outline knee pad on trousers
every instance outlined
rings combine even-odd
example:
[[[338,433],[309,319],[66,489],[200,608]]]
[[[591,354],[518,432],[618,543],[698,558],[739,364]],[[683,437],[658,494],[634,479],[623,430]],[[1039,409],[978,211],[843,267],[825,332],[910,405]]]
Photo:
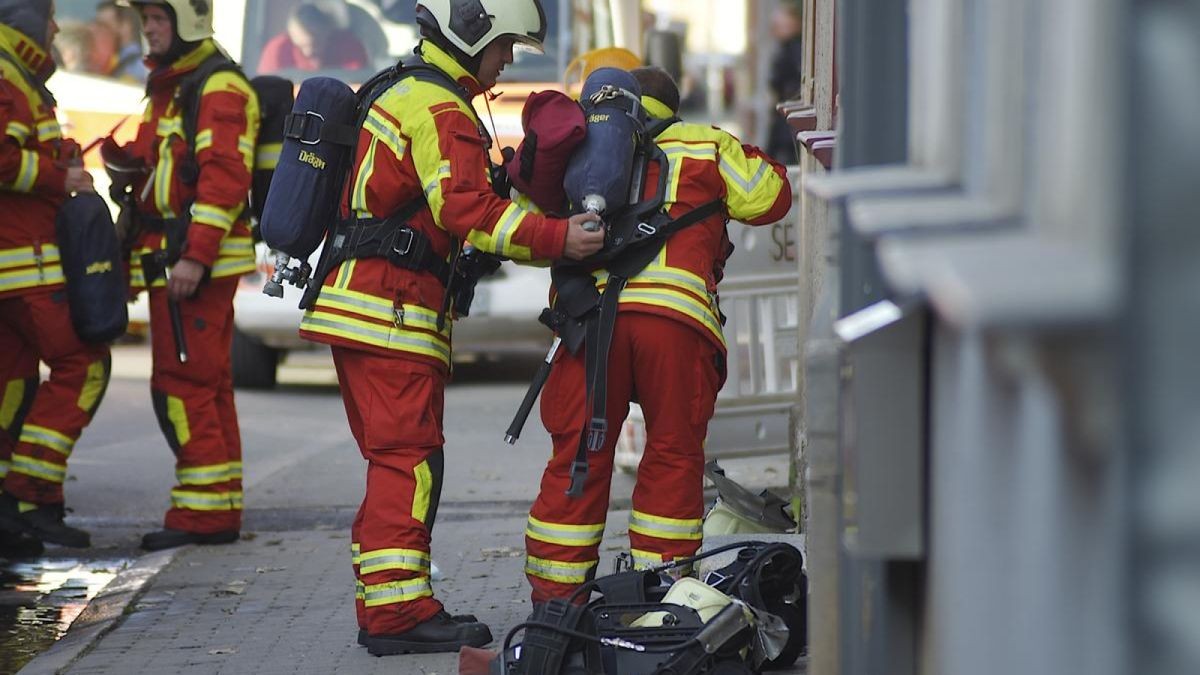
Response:
[[[12,380],[7,383],[0,404],[0,428],[9,438],[15,446],[26,417],[31,407],[37,392],[40,382],[38,376],[34,377]]]
[[[152,390],[152,402],[155,414],[161,430],[173,453],[178,456],[183,446],[190,438],[186,413],[183,403],[179,398],[171,396],[162,391]]]

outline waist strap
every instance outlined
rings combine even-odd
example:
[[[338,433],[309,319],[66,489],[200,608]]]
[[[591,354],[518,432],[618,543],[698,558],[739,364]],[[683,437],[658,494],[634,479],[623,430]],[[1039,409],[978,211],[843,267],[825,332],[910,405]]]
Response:
[[[430,238],[423,233],[406,225],[396,226],[392,219],[385,220],[371,219],[339,223],[334,229],[332,241],[337,257],[343,260],[373,258],[385,258],[392,264],[400,268],[431,273],[444,285],[448,283],[450,275],[450,265],[434,252]]]

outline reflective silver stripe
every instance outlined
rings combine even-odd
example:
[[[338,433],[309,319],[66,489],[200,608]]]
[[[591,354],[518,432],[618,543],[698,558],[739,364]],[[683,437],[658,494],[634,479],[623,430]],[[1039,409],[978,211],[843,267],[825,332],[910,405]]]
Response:
[[[36,152],[27,150],[20,151],[21,161],[19,171],[17,177],[12,185],[14,191],[21,192],[32,192],[37,179],[39,171],[38,163],[40,158]]]
[[[528,556],[526,559],[525,572],[529,575],[557,583],[578,585],[587,582],[590,573],[599,563],[598,559],[581,562],[573,562],[557,561]]]
[[[702,519],[676,519],[654,516],[634,511],[630,515],[629,528],[631,533],[636,533],[655,538],[677,540],[700,540],[702,536]]]
[[[9,472],[10,462],[6,460],[0,460],[0,479],[4,478]]]
[[[13,454],[12,459],[12,471],[59,484],[64,483],[66,476],[66,467],[58,465],[17,454]]]
[[[24,145],[29,138],[31,133],[30,127],[16,121],[8,123],[5,130],[5,134],[17,140],[18,145]]]
[[[370,132],[381,140],[391,149],[398,159],[403,159],[407,149],[407,142],[399,136],[398,130],[374,108],[372,108],[369,113],[364,125]]]
[[[176,508],[190,510],[209,511],[232,510],[240,510],[242,502],[242,496],[240,492],[222,492],[212,493],[178,490],[172,489],[171,494],[172,505]]]
[[[18,442],[34,444],[49,448],[65,455],[69,455],[73,447],[75,440],[57,431],[43,427],[29,424],[24,424]]]
[[[406,570],[420,573],[427,576],[430,570],[430,561],[429,554],[417,550],[399,549],[384,549],[363,553],[358,556],[359,574],[363,575],[390,570]]]
[[[21,247],[23,248],[9,249],[0,251],[0,269],[23,267],[38,265],[38,257],[33,247]],[[60,263],[60,255],[57,246],[50,244],[43,244],[41,248],[41,265]]]
[[[360,293],[337,288],[323,288],[317,302],[317,307],[328,306],[343,310],[353,311],[369,318],[384,321],[394,321],[394,305],[382,299],[373,297]]]
[[[583,547],[593,546],[599,543],[603,538],[604,524],[584,525],[573,525],[548,523],[529,516],[525,535],[537,540],[566,546]]]
[[[231,462],[222,464],[199,467],[183,468],[176,471],[177,479],[181,485],[208,485],[240,479],[242,475],[242,466],[240,462]]]
[[[445,361],[449,361],[450,349],[445,343],[432,336],[424,337],[418,334],[391,327],[373,326],[361,321],[318,312],[306,314],[301,325],[302,330],[309,330],[352,339],[357,339],[370,344],[400,351],[410,351],[426,354]]]
[[[55,120],[49,120],[38,123],[37,128],[39,142],[44,142],[62,137],[60,124]]]
[[[761,161],[759,168],[754,176],[748,181],[744,180],[736,171],[733,166],[728,160],[722,159],[721,164],[722,173],[726,175],[732,181],[747,194],[751,194],[756,189],[763,179],[768,169],[768,165],[765,161]]]
[[[495,253],[502,255],[508,254],[509,238],[515,234],[520,222],[524,219],[526,212],[513,202],[509,207],[507,215],[496,230],[495,239],[496,244]]]
[[[451,175],[451,170],[450,166],[444,164],[438,168],[434,179],[429,182],[425,187],[424,192],[427,199],[436,190],[437,190],[442,180],[447,176]]]
[[[226,210],[215,206],[204,204],[195,204],[192,208],[193,221],[214,226],[224,231],[228,232],[232,227],[241,208],[237,207],[232,210]]]
[[[396,604],[432,596],[432,588],[428,577],[420,577],[413,579],[364,586],[363,601],[367,607],[373,607],[391,604]]]

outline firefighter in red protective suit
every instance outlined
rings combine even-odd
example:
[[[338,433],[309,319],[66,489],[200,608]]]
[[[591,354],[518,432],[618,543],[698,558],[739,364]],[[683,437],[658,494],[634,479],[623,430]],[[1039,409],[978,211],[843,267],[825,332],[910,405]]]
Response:
[[[4,478],[0,500],[0,556],[41,552],[40,540],[72,547],[87,547],[91,541],[87,532],[64,524],[63,487],[69,454],[102,399],[111,372],[108,346],[82,343],[70,321],[55,233],[55,217],[62,203],[73,192],[92,191],[92,180],[82,167],[76,142],[63,139],[54,111],[54,100],[44,84],[56,67],[48,51],[57,28],[52,0],[0,0],[0,214],[0,329],[0,477]],[[39,360],[52,370],[49,380],[39,384]]]
[[[783,166],[719,128],[675,121],[654,138],[669,162],[670,174],[665,208],[673,219],[718,199],[722,206],[716,214],[669,235],[661,252],[643,271],[631,278],[620,294],[608,360],[606,410],[608,432],[597,452],[587,452],[588,476],[578,499],[567,495],[580,438],[590,417],[585,382],[585,347],[573,355],[562,349],[541,395],[541,416],[555,446],[526,528],[526,571],[535,604],[567,596],[594,576],[606,520],[615,442],[631,400],[639,401],[646,418],[647,439],[633,495],[629,534],[634,567],[643,568],[695,554],[702,539],[704,440],[724,374],[725,345],[717,299],[717,283],[730,248],[724,225],[729,218],[755,225],[777,222],[788,210],[793,196]],[[632,70],[643,92],[643,106],[654,120],[674,119],[679,103],[678,89],[667,73],[655,67]],[[604,288],[609,273],[602,269],[592,272],[598,288]],[[646,185],[657,186],[658,168],[653,164]]]
[[[176,481],[163,529],[143,536],[142,547],[154,551],[190,543],[215,544],[237,541],[243,510],[241,444],[233,393],[230,357],[233,326],[233,299],[239,276],[255,269],[247,206],[260,116],[257,97],[241,71],[222,69],[202,78],[195,74],[218,60],[227,60],[213,38],[212,3],[189,0],[128,0],[140,13],[149,54],[148,105],[134,141],[123,147],[107,141],[101,151],[115,181],[136,204],[135,228],[141,229],[131,251],[131,291],[149,290],[153,369],[150,392],[160,426],[176,456]]]
[[[503,67],[512,62],[514,43],[540,49],[546,33],[546,18],[538,0],[423,0],[415,11],[424,38],[418,49],[421,61],[439,71],[441,82],[415,74],[404,76],[375,100],[359,134],[355,164],[350,176],[344,235],[357,242],[370,227],[397,242],[387,248],[400,257],[355,256],[325,274],[320,295],[301,323],[303,337],[331,345],[351,430],[368,465],[366,493],[352,529],[359,639],[373,655],[457,650],[464,645],[480,646],[492,640],[489,628],[469,615],[452,617],[433,596],[430,579],[430,539],[441,491],[443,468],[443,393],[451,362],[450,324],[438,329],[448,261],[463,240],[479,250],[519,260],[581,258],[601,248],[602,233],[585,231],[582,225],[597,218],[551,219],[530,211],[494,193],[489,172],[488,141],[470,100],[494,85]]]

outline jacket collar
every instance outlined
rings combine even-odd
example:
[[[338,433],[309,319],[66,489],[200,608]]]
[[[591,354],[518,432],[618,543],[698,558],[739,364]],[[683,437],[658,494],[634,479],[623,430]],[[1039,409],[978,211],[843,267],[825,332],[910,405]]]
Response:
[[[7,53],[25,67],[39,82],[45,82],[55,70],[55,64],[46,50],[37,44],[27,36],[9,26],[0,24],[0,49]]]
[[[147,83],[147,90],[151,93],[174,87],[185,75],[195,70],[207,59],[218,52],[215,42],[210,39],[205,39],[195,48],[178,59],[166,65],[161,65],[152,57],[146,58],[146,64],[152,70]]]
[[[466,71],[466,69],[447,52],[429,40],[423,40],[418,47],[418,52],[423,60],[430,65],[435,67],[447,74],[467,90],[472,97],[476,96],[484,91],[481,85],[475,77]]]

